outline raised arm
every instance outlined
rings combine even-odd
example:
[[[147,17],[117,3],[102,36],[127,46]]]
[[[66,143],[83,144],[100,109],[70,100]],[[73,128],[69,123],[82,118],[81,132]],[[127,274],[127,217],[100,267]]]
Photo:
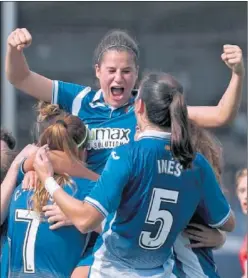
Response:
[[[31,45],[32,39],[31,35],[26,28],[17,29],[10,34],[7,41],[7,50],[5,63],[5,67],[6,75],[10,83],[11,83],[17,88],[25,93],[30,95],[36,98],[47,102],[51,102],[52,98],[53,83],[51,79],[49,79],[30,70],[23,52],[23,50]]]
[[[224,94],[219,102],[217,106],[188,106],[188,110],[189,118],[193,121],[200,126],[209,128],[214,127],[218,127],[227,124],[234,119],[238,111],[240,105],[242,93],[242,89],[245,73],[242,54],[242,50],[238,46],[234,45],[223,45],[223,54],[220,56],[225,63],[232,71],[232,76],[229,84]]]

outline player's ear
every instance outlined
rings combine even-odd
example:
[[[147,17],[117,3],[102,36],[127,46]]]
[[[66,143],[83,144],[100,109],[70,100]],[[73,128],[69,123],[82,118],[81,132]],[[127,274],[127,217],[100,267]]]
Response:
[[[142,114],[144,111],[144,101],[143,103],[142,98],[141,100],[140,98],[136,100],[135,103],[135,108],[136,112]]]
[[[140,101],[140,112],[143,114],[146,110],[145,104],[143,100],[141,98]]]
[[[99,79],[100,75],[100,69],[99,64],[95,64],[95,73],[97,78]]]

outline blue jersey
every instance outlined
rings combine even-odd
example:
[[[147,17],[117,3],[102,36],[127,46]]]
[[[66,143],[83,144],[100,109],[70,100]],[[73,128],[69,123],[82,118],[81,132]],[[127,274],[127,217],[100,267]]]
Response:
[[[54,231],[49,229],[49,224],[45,217],[41,217],[34,211],[29,209],[30,199],[32,195],[32,191],[23,191],[20,184],[14,192],[11,202],[9,213],[9,222],[7,234],[9,242],[9,277],[54,277],[68,278],[77,264],[86,246],[88,239],[88,235],[83,235],[73,226],[66,226]],[[90,187],[92,183],[87,180],[75,178],[72,186],[66,185],[63,187],[66,192],[78,199],[83,200],[91,189]],[[49,200],[48,204],[53,201]]]
[[[96,245],[101,245],[94,255],[95,259],[91,269],[104,269],[103,261],[118,261],[119,265],[126,266],[133,269],[154,269],[163,265],[171,255],[171,248],[177,236],[188,224],[198,206],[202,205],[207,213],[204,216],[207,223],[212,226],[221,225],[228,219],[230,212],[230,207],[221,191],[211,167],[204,157],[198,153],[193,164],[193,168],[183,171],[181,166],[172,156],[170,150],[170,134],[163,132],[148,131],[141,134],[138,141],[115,149],[112,152],[101,176],[89,196],[84,199],[101,212],[105,217],[112,213],[116,213],[110,224],[109,229],[102,234]],[[94,272],[91,273],[94,278]]]
[[[134,109],[133,105],[135,99],[131,98],[127,104],[119,108],[114,108],[107,105],[104,101],[101,90],[97,91],[92,90],[91,88],[75,84],[58,81],[54,81],[53,97],[52,102],[59,105],[66,111],[80,118],[88,127],[90,131],[90,135],[88,147],[88,154],[87,163],[90,169],[100,174],[102,171],[110,154],[112,149],[116,147],[133,141],[136,127],[136,121],[134,113]]]
[[[0,231],[0,240],[1,244],[0,257],[0,261],[1,277],[7,277],[8,271],[8,254],[9,246],[7,236],[7,231],[8,223],[7,218],[1,226]],[[20,166],[17,177],[16,186],[22,182],[24,175],[23,171],[21,171],[22,166],[21,168]],[[4,256],[2,255],[5,254]]]
[[[212,248],[188,248],[184,246],[196,242],[184,237],[180,234],[177,238],[174,245],[175,265],[173,272],[177,277],[192,278],[218,278],[220,277],[218,272],[216,262],[215,264]],[[198,223],[203,225],[207,225],[207,223],[204,219],[205,211],[201,204],[197,208],[196,212],[190,222],[194,223]],[[195,229],[193,226],[191,229]]]

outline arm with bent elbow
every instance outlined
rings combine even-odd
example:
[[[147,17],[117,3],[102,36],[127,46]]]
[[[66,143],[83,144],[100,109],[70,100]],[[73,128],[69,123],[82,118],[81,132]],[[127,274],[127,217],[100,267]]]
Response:
[[[234,119],[237,114],[240,105],[242,93],[242,89],[244,80],[245,72],[243,61],[242,50],[238,46],[234,45],[224,45],[223,50],[223,54],[220,56],[225,63],[232,71],[232,76],[229,84],[224,94],[219,102],[217,106],[188,106],[188,114],[190,119],[200,126],[209,128],[214,127],[218,127],[227,124]]]
[[[24,159],[30,155],[32,155],[37,149],[38,148],[32,145],[27,145],[16,157],[12,163],[1,185],[1,226],[5,220],[7,216],[10,202],[12,195],[15,189],[18,175],[20,166],[23,160]]]
[[[34,168],[49,194],[60,208],[65,215],[69,218],[72,223],[77,229],[83,233],[87,233],[94,230],[98,228],[104,218],[103,214],[102,214],[93,206],[89,204],[82,201],[76,199],[65,192],[56,182],[53,177],[54,171],[51,161],[47,155],[45,150],[46,146],[42,146],[36,154],[34,162]]]
[[[70,176],[79,177],[95,181],[98,179],[99,175],[85,167],[82,162],[76,161],[72,161],[64,152],[58,151],[49,151],[48,154],[50,160],[53,166],[54,172],[60,174],[68,173]],[[35,154],[25,160],[23,167],[24,172],[26,172],[34,170],[33,164],[35,159]]]
[[[16,186],[17,178],[19,170],[19,165],[21,164],[12,163],[12,164],[7,173],[1,185],[1,225],[3,224],[7,216],[10,202],[11,198]]]
[[[85,202],[76,199],[72,197],[59,187],[53,194],[53,198],[56,203],[67,217],[71,220],[72,224],[82,233],[87,233],[95,230],[99,227],[105,217],[95,208],[91,205]]]
[[[5,64],[5,69],[6,75],[10,83],[12,83],[15,87],[28,94],[36,98],[47,102],[51,102],[52,98],[53,82],[49,79],[34,72],[30,71],[30,70],[23,52],[23,49],[31,46],[32,38],[30,34],[27,29],[23,28],[21,29],[17,29],[10,34],[7,41],[7,50]]]

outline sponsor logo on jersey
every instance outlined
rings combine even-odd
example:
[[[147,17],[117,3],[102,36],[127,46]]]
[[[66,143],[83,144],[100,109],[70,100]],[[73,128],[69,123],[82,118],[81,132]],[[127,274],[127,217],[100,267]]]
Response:
[[[130,129],[118,128],[92,128],[90,131],[90,136],[88,145],[87,150],[94,149],[111,149],[118,146],[129,143],[130,140],[129,135],[131,131]]]

